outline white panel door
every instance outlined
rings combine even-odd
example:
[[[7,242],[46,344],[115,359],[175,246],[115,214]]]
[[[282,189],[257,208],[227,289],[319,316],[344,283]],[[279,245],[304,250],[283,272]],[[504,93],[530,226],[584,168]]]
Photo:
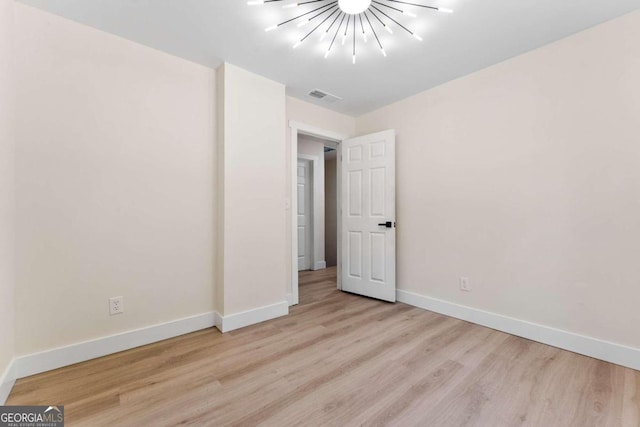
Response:
[[[313,260],[311,247],[312,243],[312,230],[313,218],[311,194],[312,177],[311,172],[311,162],[307,160],[298,160],[297,167],[297,215],[297,221],[298,225],[297,229],[298,237],[298,271],[311,269]]]
[[[342,290],[392,302],[396,299],[395,255],[396,249],[395,208],[395,131],[391,130],[343,141],[341,145],[342,153],[342,191],[341,238],[342,242],[341,261],[342,265],[341,274]]]

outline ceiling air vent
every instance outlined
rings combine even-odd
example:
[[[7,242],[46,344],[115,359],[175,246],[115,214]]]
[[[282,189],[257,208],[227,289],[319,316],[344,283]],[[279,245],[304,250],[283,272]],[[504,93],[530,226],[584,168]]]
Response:
[[[316,99],[322,100],[323,102],[332,103],[343,99],[339,97],[318,89],[315,89],[309,93],[309,97],[310,96]]]

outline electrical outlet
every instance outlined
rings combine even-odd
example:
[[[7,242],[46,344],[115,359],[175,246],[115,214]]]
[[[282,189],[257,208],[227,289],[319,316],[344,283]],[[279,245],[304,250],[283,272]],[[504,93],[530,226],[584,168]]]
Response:
[[[121,296],[115,297],[109,298],[109,303],[110,315],[122,314],[124,311],[124,304],[122,295]]]
[[[470,282],[468,277],[460,277],[459,283],[460,289],[461,291],[470,292],[471,292],[472,288],[471,287]]]

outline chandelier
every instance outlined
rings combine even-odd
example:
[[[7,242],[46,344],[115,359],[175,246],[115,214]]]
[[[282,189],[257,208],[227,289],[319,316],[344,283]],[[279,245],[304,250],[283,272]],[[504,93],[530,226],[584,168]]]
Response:
[[[386,57],[386,52],[378,34],[383,31],[393,34],[395,30],[405,33],[419,41],[423,40],[421,36],[410,29],[411,25],[406,23],[406,17],[413,18],[418,16],[411,11],[419,8],[446,13],[453,13],[451,9],[399,0],[309,0],[291,3],[290,0],[249,0],[247,5],[254,6],[283,3],[282,8],[295,10],[296,15],[279,23],[265,28],[267,32],[289,25],[297,24],[297,28],[309,25],[311,29],[293,45],[294,49],[300,46],[314,34],[319,34],[320,43],[326,41],[325,59],[334,51],[338,39],[343,46],[349,41],[352,51],[352,63],[356,63],[357,40],[361,37],[363,42],[367,44],[368,38],[374,39],[382,55]]]

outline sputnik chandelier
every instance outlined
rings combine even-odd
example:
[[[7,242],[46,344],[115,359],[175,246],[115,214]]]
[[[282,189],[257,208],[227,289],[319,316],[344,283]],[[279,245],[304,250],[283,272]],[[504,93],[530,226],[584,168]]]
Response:
[[[377,33],[383,30],[393,35],[395,29],[406,33],[418,41],[423,41],[422,37],[400,22],[404,17],[417,18],[411,9],[422,8],[447,13],[453,13],[451,9],[438,7],[398,0],[309,0],[292,3],[288,0],[250,0],[247,5],[256,6],[264,5],[268,3],[284,3],[281,8],[295,10],[297,15],[264,29],[268,32],[290,24],[296,24],[301,27],[311,24],[313,28],[293,45],[294,50],[306,41],[315,33],[320,35],[320,43],[327,39],[326,59],[336,46],[336,40],[340,37],[343,46],[349,38],[352,46],[352,62],[356,64],[356,40],[362,37],[363,42],[367,44],[368,36],[372,35],[382,55],[388,56]]]

